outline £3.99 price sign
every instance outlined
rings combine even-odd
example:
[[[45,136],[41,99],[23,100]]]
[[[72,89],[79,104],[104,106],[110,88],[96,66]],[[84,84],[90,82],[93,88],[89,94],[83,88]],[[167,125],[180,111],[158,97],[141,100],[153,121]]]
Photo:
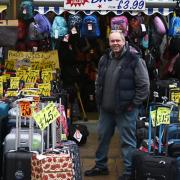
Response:
[[[40,128],[42,130],[43,130],[50,124],[57,119],[60,115],[60,114],[57,108],[53,102],[52,102],[47,105],[47,106],[37,113],[33,113],[33,117],[36,122]]]

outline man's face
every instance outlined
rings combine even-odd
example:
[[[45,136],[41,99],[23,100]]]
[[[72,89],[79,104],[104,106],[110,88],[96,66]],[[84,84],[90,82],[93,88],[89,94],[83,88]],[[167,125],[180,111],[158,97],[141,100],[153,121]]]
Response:
[[[109,39],[109,44],[112,51],[116,54],[121,52],[123,47],[124,47],[125,43],[125,42],[122,38],[119,32],[114,32],[110,34]]]

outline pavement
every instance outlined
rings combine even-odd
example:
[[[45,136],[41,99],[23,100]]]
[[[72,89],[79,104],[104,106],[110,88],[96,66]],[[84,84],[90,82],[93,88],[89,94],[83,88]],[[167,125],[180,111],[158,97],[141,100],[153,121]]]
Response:
[[[83,176],[83,180],[117,180],[119,176],[120,174],[121,176],[123,169],[123,165],[120,150],[118,134],[119,133],[115,132],[110,145],[108,157],[109,157],[108,164],[108,166],[110,173],[108,176],[101,176],[89,177]],[[86,144],[82,146],[80,146],[80,152],[82,172],[84,175],[84,171],[89,169],[93,167],[94,166],[95,154],[98,144],[96,128],[98,120],[90,120],[86,122],[76,122],[79,123],[86,124],[90,133],[90,134],[88,137]]]

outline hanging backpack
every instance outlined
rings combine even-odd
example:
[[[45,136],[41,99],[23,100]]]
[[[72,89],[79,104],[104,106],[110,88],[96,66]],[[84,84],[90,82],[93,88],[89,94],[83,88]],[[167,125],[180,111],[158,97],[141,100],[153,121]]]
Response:
[[[51,35],[51,37],[56,39],[60,38],[61,40],[67,33],[68,35],[68,28],[67,23],[64,17],[60,16],[56,16],[54,19],[52,26]]]
[[[81,37],[93,38],[101,36],[100,35],[100,31],[99,24],[97,16],[93,15],[88,15],[84,16],[82,23],[81,30]]]
[[[166,33],[167,29],[167,26],[165,21],[161,15],[159,14],[155,14],[150,17],[149,26],[149,42],[151,47],[153,47],[154,46],[159,48],[162,42],[163,38]]]
[[[180,17],[177,17],[175,13],[174,14],[170,21],[169,28],[169,36],[176,37],[180,37]]]
[[[133,43],[139,47],[140,47],[142,39],[146,34],[146,27],[144,23],[144,17],[141,15],[136,15],[138,16],[133,16],[129,21],[129,36],[128,34],[129,42],[130,40],[132,44]]]
[[[29,25],[28,35],[28,39],[30,40],[34,40],[32,41],[36,40],[40,40],[44,39],[44,37],[42,33],[41,33],[37,30],[37,26],[35,22],[31,22]]]
[[[75,34],[79,32],[80,30],[80,29],[82,22],[82,17],[80,15],[76,14],[77,15],[70,15],[68,18],[68,27],[72,34]]]
[[[22,0],[22,2],[20,4],[20,8],[19,12],[20,18],[25,19],[23,20],[28,20],[32,18],[33,18],[33,4],[31,0]]]
[[[51,29],[51,25],[49,21],[46,16],[38,13],[38,15],[37,13],[34,17],[35,24],[35,28],[37,31],[38,32],[42,34],[43,34],[44,37],[48,37],[50,34]]]
[[[113,17],[111,20],[111,30],[121,30],[126,38],[127,34],[128,36],[128,20],[126,16],[115,16],[117,17]]]

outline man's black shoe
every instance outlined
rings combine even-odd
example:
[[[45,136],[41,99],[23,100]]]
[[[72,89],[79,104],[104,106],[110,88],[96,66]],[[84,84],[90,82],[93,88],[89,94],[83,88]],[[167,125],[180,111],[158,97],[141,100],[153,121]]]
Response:
[[[84,175],[87,176],[98,176],[105,175],[109,175],[109,172],[107,168],[106,169],[102,169],[95,166],[95,167],[92,168],[92,169],[85,171]]]

